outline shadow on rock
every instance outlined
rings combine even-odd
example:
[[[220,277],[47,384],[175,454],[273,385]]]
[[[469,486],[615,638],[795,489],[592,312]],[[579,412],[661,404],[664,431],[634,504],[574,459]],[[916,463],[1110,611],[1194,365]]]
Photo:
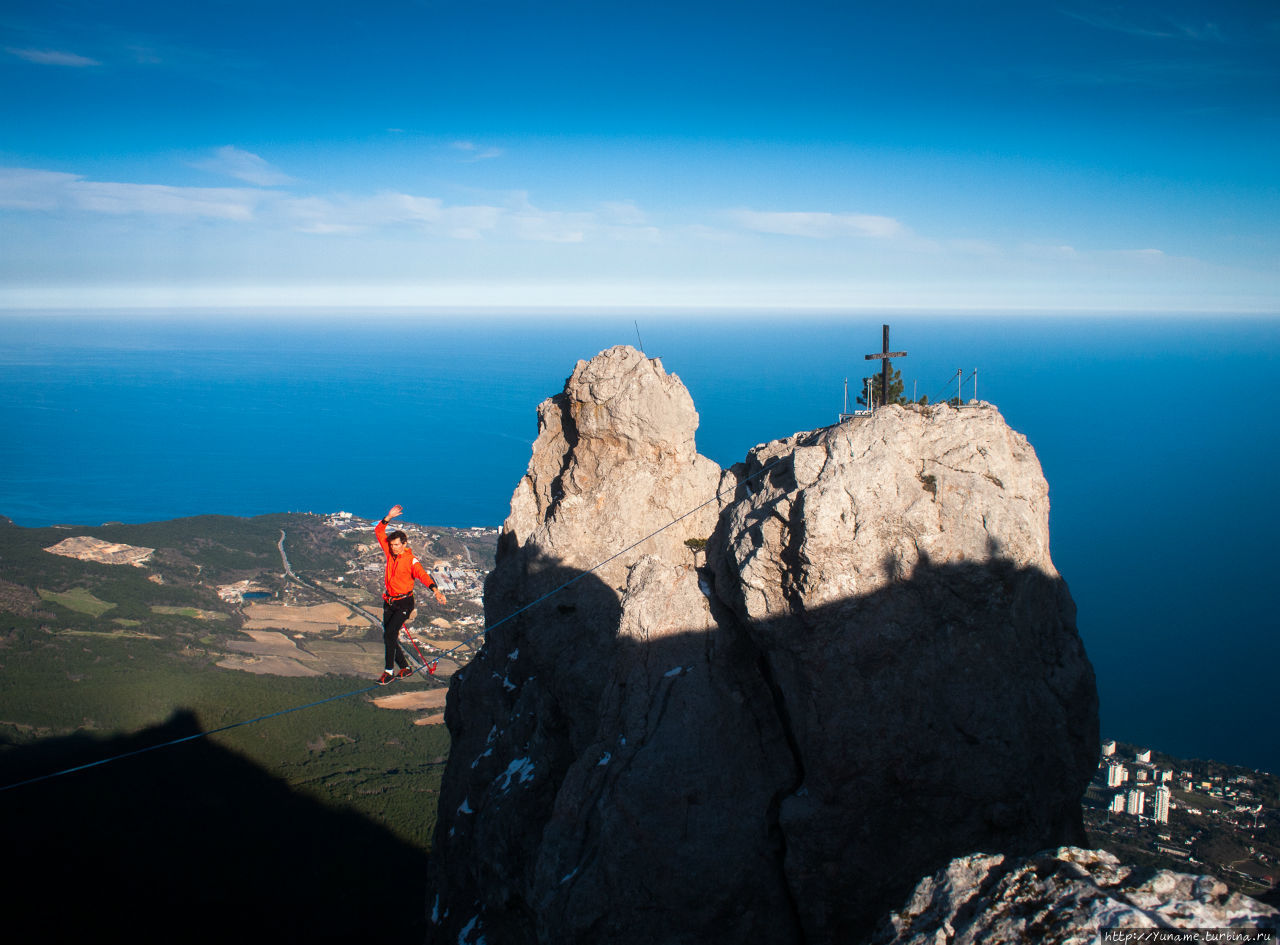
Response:
[[[495,628],[481,653],[451,684],[446,720],[455,743],[444,779],[433,862],[430,941],[487,940],[506,943],[845,942],[864,935],[929,872],[971,851],[1018,854],[1084,841],[1079,802],[1097,759],[1097,701],[1091,669],[1076,632],[1074,607],[1061,579],[1002,561],[920,565],[871,594],[759,620],[744,620],[728,589],[720,602],[712,572],[644,557],[633,567],[624,593],[555,560],[510,549],[486,593],[491,624],[567,580],[571,587]]]

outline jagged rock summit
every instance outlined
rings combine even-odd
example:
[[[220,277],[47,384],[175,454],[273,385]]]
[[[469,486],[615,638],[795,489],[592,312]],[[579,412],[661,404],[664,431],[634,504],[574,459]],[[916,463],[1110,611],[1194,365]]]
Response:
[[[701,505],[700,511],[652,538],[644,548],[610,561],[594,573],[621,592],[629,568],[644,553],[679,559],[686,538],[710,534],[718,509],[704,503],[715,496],[722,472],[714,462],[696,453],[694,436],[699,421],[691,396],[677,377],[666,374],[659,359],[651,360],[632,348],[621,346],[609,349],[590,361],[579,361],[560,395],[543,402],[538,409],[539,430],[526,476],[517,484],[503,531],[507,544],[521,547],[527,557],[535,547],[568,567],[587,569],[614,556],[641,537],[671,524],[673,519]]]
[[[1049,557],[1047,488],[1032,449],[990,406],[880,409],[873,416],[759,446],[724,472],[694,449],[697,414],[680,380],[632,348],[618,347],[577,365],[563,392],[539,406],[539,432],[527,474],[518,485],[485,598],[489,634],[481,654],[452,681],[445,718],[454,741],[442,788],[433,861],[432,940],[466,943],[843,942],[866,934],[928,874],[973,851],[1017,855],[1084,840],[1078,802],[1097,759],[1097,704],[1092,671],[1076,631],[1073,604]]]

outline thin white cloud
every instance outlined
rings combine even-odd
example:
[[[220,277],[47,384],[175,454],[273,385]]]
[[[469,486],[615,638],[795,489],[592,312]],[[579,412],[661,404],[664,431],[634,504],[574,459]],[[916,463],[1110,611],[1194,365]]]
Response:
[[[1052,245],[1028,244],[1021,247],[1021,253],[1030,258],[1054,260],[1077,259],[1081,255],[1075,247],[1066,244]]]
[[[134,62],[139,65],[159,65],[165,62],[161,55],[152,48],[147,46],[131,45],[127,49]]]
[[[1060,8],[1059,12],[1070,18],[1100,30],[1145,38],[1164,39],[1187,39],[1197,42],[1224,43],[1228,41],[1220,25],[1214,21],[1192,22],[1176,19],[1161,12],[1144,21],[1126,15],[1121,8],[1109,7],[1105,9],[1090,8],[1070,9]]]
[[[1163,251],[1157,248],[1100,248],[1080,249],[1070,245],[1034,244],[1024,244],[1016,248],[1016,253],[1024,259],[1069,265],[1076,269],[1114,269],[1118,266],[1128,269],[1132,265],[1150,266],[1176,260]],[[1199,261],[1191,257],[1176,259],[1179,264],[1200,265]]]
[[[593,231],[597,225],[597,216],[588,212],[572,212],[543,210],[532,203],[527,192],[517,191],[508,195],[509,208],[506,216],[510,234],[516,239],[542,242],[577,243],[585,240],[589,231]]]
[[[364,232],[365,228],[358,225],[336,223],[323,220],[317,220],[313,222],[300,224],[297,228],[300,232],[316,235],[351,235]]]
[[[818,212],[768,212],[743,209],[730,212],[731,219],[743,228],[757,232],[820,239],[854,236],[876,239],[895,239],[909,235],[910,231],[899,221],[889,217],[866,214]]]
[[[1210,21],[1200,25],[1195,25],[1183,23],[1174,23],[1175,29],[1184,36],[1193,40],[1205,42],[1225,43],[1227,39],[1218,24]]]
[[[1172,38],[1175,34],[1166,28],[1159,28],[1149,25],[1144,26],[1118,17],[1113,11],[1081,10],[1060,9],[1061,14],[1077,21],[1100,30],[1150,38]]]
[[[265,192],[239,188],[197,188],[162,185],[91,181],[75,174],[24,168],[0,168],[0,207],[36,211],[77,210],[116,215],[132,214],[178,216],[235,220],[251,219]]]
[[[416,212],[406,212],[406,208],[388,205],[388,201],[377,199],[357,199],[338,194],[330,197],[314,196],[288,198],[281,203],[280,212],[299,231],[316,234],[336,234],[359,233],[377,226],[408,222],[416,217],[430,219],[433,207],[428,200]]]
[[[41,169],[0,167],[0,208],[22,211],[148,216],[250,223],[260,230],[289,230],[323,236],[400,230],[433,238],[456,240],[498,240],[553,243],[612,242],[661,242],[661,232],[634,203],[619,202],[597,210],[560,210],[537,207],[523,191],[501,195],[501,204],[450,205],[438,197],[390,191],[371,194],[299,194],[262,187],[190,187],[161,184],[87,180],[83,175]],[[249,152],[226,146],[205,164],[213,169],[266,183],[280,181],[278,172]]]
[[[625,226],[639,226],[647,224],[647,215],[632,201],[616,201],[614,202],[605,202],[600,205],[600,210],[603,217],[610,222]]]
[[[279,203],[280,214],[304,232],[319,234],[359,233],[386,227],[413,226],[455,239],[476,239],[495,230],[503,214],[502,208],[487,206],[446,206],[440,198],[418,196],[395,192],[384,192],[370,197],[353,197],[349,196],[286,198]]]
[[[578,243],[594,240],[658,242],[662,236],[658,228],[642,223],[646,218],[642,210],[632,204],[627,214],[550,210],[534,205],[524,191],[505,194],[504,204],[448,205],[441,199],[396,192],[385,192],[365,197],[345,195],[331,196],[283,197],[276,203],[276,211],[296,228],[314,234],[364,232],[393,227],[412,227],[432,235],[462,240],[491,239],[557,243]],[[635,222],[620,222],[620,216]]]
[[[67,191],[75,206],[84,210],[110,214],[137,214],[194,217],[244,221],[253,218],[255,207],[261,202],[261,194],[247,189],[177,187],[162,185],[83,181],[69,183]]]
[[[294,179],[273,166],[257,154],[228,145],[216,149],[212,157],[195,163],[191,166],[213,173],[232,177],[259,186],[268,187],[291,183]]]
[[[566,244],[627,242],[677,246],[714,241],[752,255],[753,232],[828,242],[845,263],[859,259],[869,273],[911,265],[907,260],[928,257],[933,267],[1005,278],[1024,264],[1053,267],[1061,272],[1143,272],[1196,262],[1168,256],[1158,248],[1082,248],[1050,241],[1007,245],[975,237],[921,236],[898,219],[870,214],[733,210],[718,215],[737,226],[716,228],[694,220],[665,229],[649,224],[647,213],[630,201],[601,202],[589,211],[549,209],[536,205],[525,192],[508,192],[489,204],[451,205],[441,198],[388,190],[370,195],[295,194],[263,187],[187,187],[162,184],[90,180],[73,173],[34,168],[0,167],[0,208],[16,212],[151,217],[178,221],[213,221],[246,228],[245,233],[300,232],[322,237],[373,233],[398,234],[396,238]],[[231,152],[232,159],[249,152]]]
[[[6,52],[21,59],[38,64],[80,68],[102,65],[99,61],[71,52],[60,50],[21,48],[5,47]]]
[[[453,238],[473,240],[480,239],[487,233],[496,231],[503,218],[502,208],[481,205],[453,207],[442,209],[440,225],[446,234]]]
[[[464,153],[468,162],[475,162],[493,159],[503,155],[503,149],[495,147],[483,147],[469,140],[454,141],[450,147]]]
[[[1079,248],[1067,244],[1025,243],[1008,246],[983,238],[920,235],[895,218],[862,214],[819,212],[766,212],[737,209],[727,214],[742,230],[817,240],[855,239],[862,245],[857,258],[874,261],[871,266],[900,266],[909,257],[928,257],[935,268],[966,272],[981,271],[1001,280],[1019,271],[1024,264],[1047,265],[1061,272],[1110,273],[1148,271],[1173,259],[1159,248]],[[688,227],[687,233],[707,239],[717,236],[715,231],[701,232],[695,227]],[[1178,259],[1179,264],[1198,264],[1197,259]]]
[[[67,186],[81,179],[78,175],[67,173],[25,168],[0,168],[0,208],[24,210],[54,210],[61,203]]]
[[[512,235],[519,240],[565,243],[579,243],[584,241],[590,220],[588,215],[551,212],[513,214],[510,218]]]

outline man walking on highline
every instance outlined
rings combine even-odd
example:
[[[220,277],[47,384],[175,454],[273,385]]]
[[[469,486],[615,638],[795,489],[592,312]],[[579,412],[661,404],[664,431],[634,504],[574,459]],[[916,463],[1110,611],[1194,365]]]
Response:
[[[416,558],[408,545],[406,532],[398,530],[386,535],[387,523],[403,513],[402,506],[394,505],[375,527],[375,534],[386,558],[383,618],[385,654],[385,670],[377,683],[385,685],[396,679],[411,675],[412,671],[398,641],[399,632],[415,609],[414,591],[415,579],[432,591],[438,604],[444,605],[447,601],[433,578]]]

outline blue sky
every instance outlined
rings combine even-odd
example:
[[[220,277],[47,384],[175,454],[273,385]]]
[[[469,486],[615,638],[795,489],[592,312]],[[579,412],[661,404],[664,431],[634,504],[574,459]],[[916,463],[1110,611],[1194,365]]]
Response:
[[[1280,311],[1280,133],[1280,8],[1273,3],[1145,2],[719,3],[593,2],[213,3],[7,0],[0,16],[0,308],[280,305],[572,306]]]

